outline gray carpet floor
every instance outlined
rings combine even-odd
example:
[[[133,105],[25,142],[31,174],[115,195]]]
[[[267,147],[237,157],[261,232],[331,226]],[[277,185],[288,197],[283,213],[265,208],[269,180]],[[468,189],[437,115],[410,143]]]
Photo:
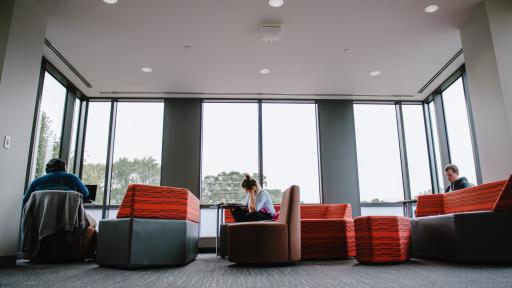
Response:
[[[0,270],[0,287],[118,287],[122,288],[141,287],[246,287],[263,287],[267,288],[282,287],[353,287],[357,288],[378,287],[499,287],[512,287],[512,266],[487,266],[465,265],[419,260],[411,261],[404,264],[371,266],[359,265],[356,260],[334,261],[321,261],[301,262],[295,265],[280,267],[239,267],[212,254],[200,254],[197,260],[184,267],[135,270],[128,271],[100,267],[93,263],[67,264],[36,264],[20,261],[17,267]]]

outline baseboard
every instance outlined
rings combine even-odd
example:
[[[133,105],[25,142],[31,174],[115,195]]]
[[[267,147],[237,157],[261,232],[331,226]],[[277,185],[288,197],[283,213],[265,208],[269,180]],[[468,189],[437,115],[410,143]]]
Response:
[[[15,255],[10,255],[8,256],[0,256],[0,267],[11,267],[16,265],[17,256]]]
[[[214,247],[205,247],[203,248],[198,248],[198,253],[207,254],[216,253],[216,248]]]

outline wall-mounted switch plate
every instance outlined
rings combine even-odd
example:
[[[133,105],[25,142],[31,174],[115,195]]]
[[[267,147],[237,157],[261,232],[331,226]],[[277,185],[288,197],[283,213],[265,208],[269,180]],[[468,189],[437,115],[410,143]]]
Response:
[[[11,143],[11,137],[7,135],[4,138],[3,145],[4,149],[10,149]]]

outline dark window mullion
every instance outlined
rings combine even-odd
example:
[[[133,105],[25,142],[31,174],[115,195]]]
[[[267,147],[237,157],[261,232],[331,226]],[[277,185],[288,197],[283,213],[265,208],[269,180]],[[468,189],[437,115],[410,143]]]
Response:
[[[59,158],[66,162],[68,162],[71,143],[71,137],[73,137],[73,123],[75,103],[76,99],[72,90],[67,88],[64,113],[61,134],[61,140],[60,145]]]
[[[263,106],[262,100],[258,100],[258,156],[260,184],[261,184],[262,188],[264,188],[264,181],[263,162],[263,125],[262,104]]]
[[[408,162],[406,141],[405,137],[404,128],[402,108],[402,105],[399,103],[395,105],[396,113],[397,128],[399,144],[400,156],[401,163],[402,179],[404,194],[404,200],[411,200],[411,188],[409,175]],[[404,211],[405,216],[412,216],[412,211],[410,205],[404,204]]]
[[[111,104],[110,117],[109,129],[108,142],[106,164],[105,172],[104,193],[103,205],[102,218],[104,219],[108,218],[109,211],[108,206],[110,203],[111,186],[113,159],[114,149],[115,135],[117,115],[117,101],[112,100]]]
[[[470,129],[474,160],[476,176],[477,178],[477,184],[481,184],[483,183],[481,170],[480,163],[477,141],[472,109],[471,100],[469,96],[469,90],[468,86],[467,74],[465,69],[463,66],[462,71],[462,80],[464,91],[464,95],[465,99],[468,118]]]
[[[85,147],[85,141],[86,137],[87,127],[89,108],[89,99],[82,102],[80,111],[81,115],[80,116],[79,128],[77,142],[77,148],[76,155],[78,156],[75,160],[75,171],[78,167],[78,172],[74,171],[76,172],[82,180],[83,172],[83,163]]]
[[[430,109],[428,103],[424,103],[423,108],[424,124],[427,142],[428,155],[429,159],[429,163],[431,175],[431,179],[432,191],[434,193],[439,193],[439,177],[437,169],[437,156],[435,152],[434,139],[433,134],[432,124],[430,116]]]

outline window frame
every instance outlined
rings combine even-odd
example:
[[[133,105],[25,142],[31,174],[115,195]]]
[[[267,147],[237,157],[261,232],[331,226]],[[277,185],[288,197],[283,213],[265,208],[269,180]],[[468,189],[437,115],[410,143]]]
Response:
[[[66,96],[64,105],[63,118],[60,133],[59,158],[64,159],[68,159],[69,157],[71,139],[72,135],[73,121],[73,116],[75,112],[75,101],[83,102],[88,98],[72,83],[53,65],[43,56],[41,62],[38,86],[37,90],[36,101],[34,110],[31,134],[30,147],[28,155],[27,166],[25,181],[25,191],[32,180],[32,172],[33,158],[36,154],[37,132],[44,86],[45,74],[47,73],[60,83],[66,90]],[[76,166],[74,168],[71,172],[76,173]],[[80,117],[82,110],[81,108],[78,112]],[[76,165],[76,153],[75,153],[74,161]],[[75,134],[78,138],[79,132]],[[77,140],[74,145],[78,145]]]
[[[458,80],[462,78],[464,93],[464,97],[466,105],[466,111],[468,118],[471,142],[474,160],[475,169],[477,181],[477,186],[483,183],[477,143],[469,89],[467,83],[467,72],[464,64],[453,73],[438,87],[423,101],[425,115],[429,114],[427,122],[427,116],[425,116],[427,131],[427,138],[433,148],[434,137],[433,132],[438,134],[440,150],[441,155],[437,155],[429,149],[429,154],[431,154],[431,171],[433,184],[434,193],[444,193],[444,191],[439,191],[439,186],[446,187],[448,184],[445,179],[444,175],[438,175],[437,170],[432,164],[436,164],[437,157],[440,157],[442,168],[451,163],[451,154],[449,142],[449,137],[446,124],[446,112],[444,107],[443,92]],[[435,109],[435,113],[438,129],[437,131],[433,131],[429,104],[433,103]]]
[[[320,142],[318,114],[318,100],[290,99],[249,99],[235,98],[233,99],[202,99],[201,126],[201,154],[203,150],[203,132],[202,130],[204,118],[203,111],[205,103],[257,103],[258,107],[258,172],[260,176],[259,183],[263,186],[264,175],[263,150],[263,104],[267,103],[280,104],[315,104],[315,119],[317,150],[319,186],[319,203],[323,203],[322,178],[320,160],[321,162]],[[213,204],[201,204],[201,208],[211,208]],[[202,181],[203,177],[201,168],[200,183]],[[201,167],[203,166],[202,155],[201,155]]]
[[[398,137],[399,150],[401,169],[404,200],[396,202],[368,203],[359,202],[361,208],[365,207],[369,208],[374,207],[403,207],[403,212],[404,216],[412,218],[413,214],[413,206],[415,202],[411,195],[411,189],[407,151],[407,146],[403,118],[403,106],[408,105],[423,105],[422,101],[354,101],[353,105],[395,105],[395,116],[397,128],[397,133],[396,137]],[[432,169],[431,156],[428,152],[431,148],[427,139],[427,151],[429,159],[429,167],[432,180]],[[425,120],[424,112],[423,114],[423,119]]]
[[[82,137],[83,139],[78,143],[81,155],[80,158],[80,170],[79,177],[82,178],[83,168],[83,158],[85,150],[85,140],[87,137],[86,133],[87,129],[87,123],[89,104],[96,102],[110,103],[109,128],[108,132],[106,160],[105,165],[104,192],[103,203],[96,205],[88,205],[87,208],[97,209],[102,208],[102,219],[108,219],[110,211],[118,209],[121,205],[117,204],[110,204],[112,176],[113,172],[115,140],[115,136],[117,121],[117,114],[118,104],[125,102],[134,103],[138,102],[149,103],[163,103],[164,99],[148,99],[136,98],[132,99],[110,98],[89,98],[85,101],[86,110],[84,120],[84,122],[80,123],[83,128]]]

